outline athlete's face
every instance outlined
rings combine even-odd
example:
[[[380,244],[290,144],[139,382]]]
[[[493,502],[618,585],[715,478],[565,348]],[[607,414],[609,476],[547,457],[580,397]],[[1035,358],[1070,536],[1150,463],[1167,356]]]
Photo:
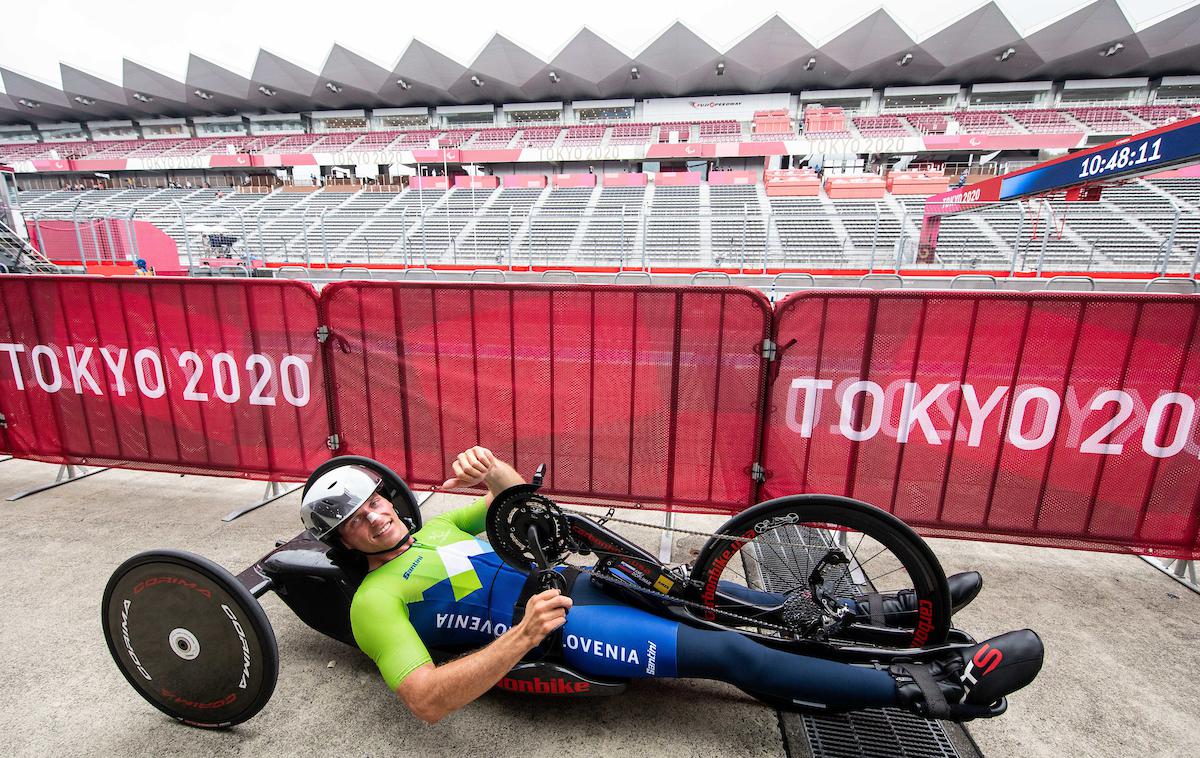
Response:
[[[377,492],[371,496],[353,515],[338,527],[339,536],[346,547],[366,553],[378,552],[398,544],[399,549],[405,550],[412,545],[412,539],[407,527],[398,517],[391,503]]]

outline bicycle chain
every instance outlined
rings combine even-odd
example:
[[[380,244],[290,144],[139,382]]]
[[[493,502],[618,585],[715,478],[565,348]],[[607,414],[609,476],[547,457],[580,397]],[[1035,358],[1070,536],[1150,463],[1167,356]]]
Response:
[[[585,517],[598,522],[602,525],[608,521],[696,536],[711,538],[716,537],[731,542],[746,543],[754,541],[757,537],[742,537],[734,535],[704,532],[685,529],[673,526],[668,527],[611,516],[602,516],[566,507],[556,503],[563,512]],[[817,546],[803,542],[799,543],[780,541],[774,544],[784,546],[806,548],[810,549],[814,547],[832,547],[823,545]]]
[[[618,577],[599,573],[587,568],[576,567],[581,573],[659,601],[670,602],[681,606],[736,619],[745,623],[795,635],[795,630],[784,626],[705,605],[644,588]],[[601,525],[609,521],[637,526],[662,529],[656,525],[612,516],[598,517],[594,514],[560,506],[561,511],[599,521]],[[750,542],[754,539],[696,531],[672,527],[671,531],[710,538],[717,537],[738,542]],[[691,582],[695,581],[689,577],[686,581]]]
[[[661,602],[666,602],[738,620],[750,625],[757,626],[795,635],[796,630],[780,625],[665,594],[657,591],[643,588],[631,582],[618,577],[599,573],[585,567],[574,567],[582,573],[611,585],[615,585]],[[591,513],[566,507],[556,503],[561,511],[597,521],[602,525],[610,521],[625,524],[655,529],[666,529],[660,526],[609,515],[601,516]],[[669,531],[695,536],[710,538],[716,537],[732,542],[748,543],[753,541],[756,537],[744,537],[685,529],[672,526]],[[815,547],[805,543],[781,542],[777,544],[795,547],[810,548]],[[688,582],[694,581],[689,577]]]
[[[796,634],[794,629],[724,610],[710,607],[699,603],[672,596],[653,590],[646,589],[618,577],[599,573],[590,569],[581,567],[575,567],[582,574],[590,576],[610,584],[616,585],[662,602],[667,602],[739,620],[751,625],[772,629],[790,634]]]

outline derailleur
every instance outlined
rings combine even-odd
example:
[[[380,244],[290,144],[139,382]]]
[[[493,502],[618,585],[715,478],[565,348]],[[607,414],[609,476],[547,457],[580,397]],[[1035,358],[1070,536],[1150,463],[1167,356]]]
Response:
[[[784,604],[783,615],[787,625],[813,638],[824,639],[849,627],[855,619],[855,614],[848,606],[838,603],[826,589],[824,571],[829,568],[849,565],[849,560],[839,548],[829,550],[814,567],[808,578],[809,587],[807,591],[798,588],[789,595]]]

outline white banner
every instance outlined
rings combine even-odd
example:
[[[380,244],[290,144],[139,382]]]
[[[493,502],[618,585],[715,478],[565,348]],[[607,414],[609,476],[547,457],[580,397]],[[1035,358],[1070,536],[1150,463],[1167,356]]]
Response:
[[[736,95],[651,99],[644,102],[643,117],[645,121],[681,121],[726,119],[746,121],[752,120],[755,111],[766,110],[785,110],[789,108],[790,95],[786,93]]]

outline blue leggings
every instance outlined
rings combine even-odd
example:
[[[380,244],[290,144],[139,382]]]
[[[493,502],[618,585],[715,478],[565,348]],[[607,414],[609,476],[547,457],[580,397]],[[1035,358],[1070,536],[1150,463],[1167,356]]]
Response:
[[[586,674],[622,678],[668,677],[713,679],[752,691],[831,708],[851,708],[893,705],[896,701],[896,686],[891,675],[882,671],[772,649],[732,631],[698,629],[630,606],[604,593],[586,577],[580,577],[570,594],[574,602],[563,630],[563,654],[568,664]]]

